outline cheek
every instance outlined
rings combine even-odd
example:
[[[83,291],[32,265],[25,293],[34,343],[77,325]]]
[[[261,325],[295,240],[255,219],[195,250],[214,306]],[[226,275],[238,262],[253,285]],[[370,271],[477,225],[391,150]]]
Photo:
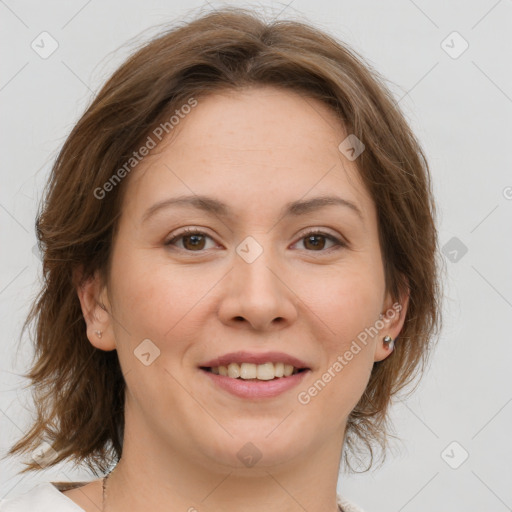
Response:
[[[343,350],[345,346],[361,332],[374,325],[379,316],[384,289],[383,279],[369,267],[351,266],[347,265],[316,281],[316,287],[310,286],[303,289],[303,299],[324,324],[325,332],[329,334],[325,339],[331,341],[332,349]]]
[[[178,267],[154,257],[150,251],[136,251],[127,249],[124,257],[119,258],[114,270],[112,280],[115,293],[113,310],[116,322],[123,327],[116,330],[124,340],[129,332],[130,346],[134,345],[132,349],[145,338],[153,340],[162,351],[168,349],[172,339],[186,340],[189,336],[189,331],[197,332],[197,323],[192,320],[200,313],[204,303],[207,303],[208,294],[218,280],[211,272],[198,275],[198,266]],[[178,348],[180,344],[172,343]]]

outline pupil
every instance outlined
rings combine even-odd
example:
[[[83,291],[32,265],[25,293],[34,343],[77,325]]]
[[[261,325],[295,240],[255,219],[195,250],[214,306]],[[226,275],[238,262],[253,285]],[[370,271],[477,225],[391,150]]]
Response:
[[[310,242],[315,239],[322,238],[322,239],[325,238],[321,235],[312,235],[308,237],[307,236],[307,241]],[[325,244],[325,239],[323,243],[314,242],[314,241],[312,242],[312,246],[318,248],[318,247],[323,248]]]
[[[203,242],[203,245],[201,245],[201,240],[197,240],[203,237],[201,236],[203,235],[189,235],[183,238],[186,240],[193,240],[191,243],[193,248],[203,248],[204,243],[204,239],[202,242]]]

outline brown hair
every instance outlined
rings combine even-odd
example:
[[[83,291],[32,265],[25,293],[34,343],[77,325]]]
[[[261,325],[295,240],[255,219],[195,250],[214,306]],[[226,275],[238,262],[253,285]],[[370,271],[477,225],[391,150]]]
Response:
[[[86,464],[97,476],[121,457],[124,426],[124,400],[125,384],[116,351],[107,352],[94,348],[87,338],[86,327],[76,290],[75,271],[81,267],[84,281],[98,271],[108,280],[111,250],[119,218],[125,180],[110,189],[108,199],[99,200],[93,192],[104,186],[146,140],[150,131],[188,101],[217,91],[265,84],[287,89],[324,102],[335,112],[346,131],[364,142],[365,150],[356,161],[362,179],[376,206],[387,288],[395,299],[407,287],[411,293],[404,326],[391,356],[374,364],[368,386],[347,421],[344,460],[352,470],[348,454],[369,453],[373,462],[372,446],[379,445],[385,455],[388,410],[392,396],[409,385],[424,367],[440,324],[438,243],[429,169],[423,151],[379,74],[357,54],[327,34],[302,22],[278,20],[268,24],[249,10],[231,7],[205,14],[178,27],[171,28],[136,51],[108,80],[71,132],[55,161],[36,223],[38,242],[43,258],[43,287],[34,302],[21,332],[35,321],[35,361],[28,373],[38,414],[30,430],[11,448],[7,455],[34,450],[44,439],[58,454],[48,465],[67,459]],[[42,467],[31,459],[21,473]]]

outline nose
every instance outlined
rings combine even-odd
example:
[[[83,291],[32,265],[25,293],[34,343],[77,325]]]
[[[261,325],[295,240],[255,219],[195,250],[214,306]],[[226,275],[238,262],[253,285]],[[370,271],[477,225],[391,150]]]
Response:
[[[297,306],[298,298],[293,291],[293,285],[287,277],[292,275],[286,272],[281,263],[277,261],[271,250],[265,249],[254,261],[250,262],[237,254],[234,257],[233,268],[223,281],[224,283],[220,306],[218,312],[220,320],[227,325],[243,327],[249,326],[254,330],[262,331],[279,330],[292,324],[298,317]]]

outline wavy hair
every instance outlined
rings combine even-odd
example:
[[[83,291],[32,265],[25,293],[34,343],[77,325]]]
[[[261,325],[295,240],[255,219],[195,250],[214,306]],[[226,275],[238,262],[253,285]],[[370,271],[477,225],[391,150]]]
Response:
[[[37,415],[29,431],[8,451],[7,456],[35,450],[45,440],[56,453],[47,466],[67,459],[86,464],[97,476],[121,457],[123,444],[125,383],[116,351],[107,352],[96,349],[86,337],[86,327],[77,293],[76,268],[82,268],[84,282],[98,270],[106,280],[109,274],[112,247],[119,221],[125,180],[112,187],[107,200],[98,200],[95,194],[130,159],[152,131],[192,97],[198,99],[217,91],[269,84],[325,103],[336,115],[342,127],[365,143],[365,150],[356,161],[358,171],[376,206],[387,289],[396,300],[405,288],[410,293],[404,326],[391,356],[374,364],[367,388],[347,420],[343,460],[353,472],[351,458],[370,455],[369,469],[374,461],[375,448],[380,446],[384,461],[388,435],[389,407],[393,397],[423,372],[440,326],[440,292],[437,229],[430,173],[424,152],[380,74],[358,54],[325,32],[300,21],[280,20],[268,22],[252,11],[228,6],[167,29],[138,48],[110,77],[73,128],[55,160],[36,219],[36,231],[43,262],[43,284],[24,323],[22,333],[32,325],[35,354],[28,373]],[[42,468],[34,458],[25,462],[24,472]]]

